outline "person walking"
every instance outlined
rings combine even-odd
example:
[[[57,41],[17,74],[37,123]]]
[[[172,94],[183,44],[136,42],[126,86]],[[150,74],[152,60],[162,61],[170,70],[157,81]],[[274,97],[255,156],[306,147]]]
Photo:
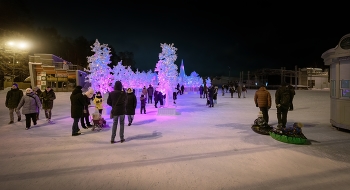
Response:
[[[53,90],[50,86],[47,86],[44,92],[42,93],[40,98],[42,99],[42,110],[43,108],[45,112],[45,116],[46,118],[48,123],[54,123],[51,120],[53,104],[53,102],[56,98],[55,92]]]
[[[142,93],[140,99],[141,104],[140,109],[140,114],[142,114],[142,111],[145,115],[146,113],[146,99]]]
[[[17,110],[20,110],[23,106],[22,113],[25,115],[26,119],[26,130],[30,129],[31,125],[31,121],[33,121],[33,124],[36,125],[37,123],[37,113],[41,106],[41,103],[39,97],[35,94],[31,88],[27,88],[26,91],[26,95],[22,97],[17,107]]]
[[[160,104],[160,107],[163,107],[164,100],[164,96],[162,92],[160,90],[158,93],[158,100]]]
[[[208,92],[209,102],[210,103],[209,107],[214,107],[213,99],[214,95],[214,88],[215,87],[211,86],[208,88]]]
[[[92,127],[92,123],[91,125],[90,120],[89,115],[90,117],[89,109],[88,109],[91,104],[91,100],[94,94],[94,90],[90,87],[87,92],[83,93],[84,102],[84,106],[83,115],[80,120],[82,128],[87,129],[89,128],[87,127]]]
[[[242,87],[243,98],[246,98],[247,89],[244,84]]]
[[[217,98],[218,92],[218,88],[216,85],[214,89],[213,100],[213,104],[217,104]]]
[[[41,104],[42,106],[42,99],[41,101],[40,97],[42,93],[42,92],[39,87],[37,87],[37,86],[33,88],[33,92],[38,96]],[[40,110],[40,108],[37,113],[37,118],[35,119],[39,120]]]
[[[135,111],[137,104],[137,100],[136,96],[131,88],[129,88],[127,89],[126,104],[126,114],[128,118],[128,125],[129,127],[132,123],[134,119]]]
[[[287,120],[287,116],[290,105],[292,94],[285,81],[284,83],[284,81],[280,84],[282,85],[276,90],[275,95],[275,100],[277,111],[277,116],[278,124],[277,128],[285,128],[286,126]]]
[[[288,85],[288,89],[289,88],[291,92],[291,96],[290,103],[289,111],[293,111],[294,107],[293,105],[293,101],[295,94],[295,90],[293,86],[292,85]]]
[[[23,96],[23,91],[19,89],[17,83],[13,83],[11,88],[12,89],[8,91],[6,95],[5,105],[9,110],[10,122],[7,124],[13,124],[14,122],[14,112],[16,113],[17,117],[17,121],[21,121],[21,114],[20,110],[17,109],[18,105],[21,100]]]
[[[82,91],[82,86],[76,86],[74,90],[72,92],[70,96],[71,106],[71,118],[73,118],[72,132],[72,136],[77,136],[81,134],[80,130],[78,125],[79,121],[83,115],[83,112],[85,103]]]
[[[119,120],[120,129],[119,132],[120,141],[121,143],[125,142],[124,135],[124,124],[126,109],[125,110],[126,104],[126,94],[122,89],[122,84],[120,81],[116,81],[114,85],[114,91],[110,92],[107,100],[107,104],[112,107],[111,114],[113,119],[113,123],[111,139],[111,144],[112,144],[116,143],[115,139],[117,130],[118,120]]]
[[[204,88],[202,84],[199,88],[200,96],[201,99],[203,96]]]
[[[235,88],[232,84],[229,88],[229,91],[231,95],[231,98],[233,98],[233,95],[235,91]]]
[[[242,88],[239,83],[237,87],[236,90],[237,88],[238,98],[241,98],[242,90]]]
[[[147,100],[148,92],[145,86],[144,86],[142,90],[142,94],[143,94],[147,102]]]
[[[177,92],[175,90],[173,93],[173,103],[176,104],[177,96]]]
[[[148,99],[148,104],[152,104],[153,95],[154,93],[154,89],[152,85],[149,85],[148,89],[147,87]],[[135,97],[136,99],[136,96]]]
[[[159,93],[156,89],[154,92],[154,96],[155,108],[157,108],[157,105],[159,101],[158,98],[158,93]]]
[[[98,91],[97,93],[96,91],[96,95],[94,99],[93,98],[94,105],[95,103],[96,108],[98,111],[100,115],[102,115],[103,109],[103,98],[101,94],[102,93]]]
[[[271,96],[270,92],[266,89],[265,85],[261,85],[259,89],[256,91],[254,97],[254,101],[257,108],[258,106],[263,115],[263,117],[265,121],[266,125],[268,125],[269,119],[269,117],[268,112],[271,107]]]
[[[184,94],[184,90],[185,88],[183,84],[181,86],[181,95]]]

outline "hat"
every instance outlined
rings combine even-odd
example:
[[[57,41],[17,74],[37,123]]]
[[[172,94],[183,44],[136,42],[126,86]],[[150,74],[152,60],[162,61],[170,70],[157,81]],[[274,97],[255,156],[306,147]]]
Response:
[[[259,111],[258,117],[263,117],[262,111]]]
[[[301,128],[305,125],[301,124],[303,123],[297,122],[293,124],[293,127],[296,127]]]
[[[32,93],[33,91],[31,88],[27,88],[26,91],[26,93]]]
[[[17,83],[13,83],[12,86],[16,86],[16,88],[18,88],[18,84]]]
[[[51,88],[51,86],[47,86],[46,88]]]
[[[281,86],[286,86],[288,84],[284,81],[282,81],[281,84]]]
[[[76,86],[75,89],[77,89],[81,90],[82,88],[82,86]]]
[[[133,91],[132,88],[128,88],[127,91],[129,93],[131,93]]]

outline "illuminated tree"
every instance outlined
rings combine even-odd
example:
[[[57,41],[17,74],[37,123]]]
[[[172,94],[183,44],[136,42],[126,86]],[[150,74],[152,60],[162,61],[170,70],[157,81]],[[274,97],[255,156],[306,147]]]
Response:
[[[158,80],[159,84],[157,88],[157,90],[161,92],[166,95],[165,106],[168,106],[169,93],[172,92],[175,88],[178,82],[178,73],[177,71],[178,67],[174,63],[177,58],[176,52],[177,48],[173,47],[174,44],[169,45],[164,43],[165,44],[161,44],[162,50],[162,51],[159,55],[159,60],[157,64],[156,65],[155,71],[158,72]]]
[[[110,53],[110,49],[107,44],[100,44],[96,38],[96,40],[92,47],[91,45],[92,50],[90,51],[94,52],[94,55],[87,57],[89,65],[88,64],[88,69],[84,69],[89,73],[86,77],[87,81],[91,83],[91,87],[96,91],[94,92],[99,91],[103,94],[104,94],[113,90],[112,86],[111,88],[112,80],[113,76],[111,74],[111,68],[106,64],[109,64],[111,55]]]

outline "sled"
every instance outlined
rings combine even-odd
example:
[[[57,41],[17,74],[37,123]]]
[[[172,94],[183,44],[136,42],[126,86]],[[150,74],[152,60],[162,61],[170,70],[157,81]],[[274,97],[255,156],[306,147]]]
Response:
[[[264,126],[258,125],[252,125],[251,129],[255,132],[262,135],[270,135],[270,133],[269,133],[273,128],[272,126],[268,125],[266,126],[265,124]]]
[[[278,141],[284,142],[285,143],[296,144],[303,145],[310,144],[310,142],[302,133],[300,134],[289,135],[283,134],[281,130],[275,129],[274,129],[269,132],[269,133],[272,138]]]

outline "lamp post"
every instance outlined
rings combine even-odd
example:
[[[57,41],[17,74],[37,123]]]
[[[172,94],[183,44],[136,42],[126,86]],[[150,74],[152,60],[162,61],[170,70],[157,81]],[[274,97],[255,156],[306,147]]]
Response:
[[[13,53],[13,59],[12,76],[12,82],[14,82],[15,75],[14,74],[15,61],[16,57],[16,52],[20,50],[25,50],[27,48],[27,44],[24,42],[19,42],[9,41],[7,44],[10,48]]]

